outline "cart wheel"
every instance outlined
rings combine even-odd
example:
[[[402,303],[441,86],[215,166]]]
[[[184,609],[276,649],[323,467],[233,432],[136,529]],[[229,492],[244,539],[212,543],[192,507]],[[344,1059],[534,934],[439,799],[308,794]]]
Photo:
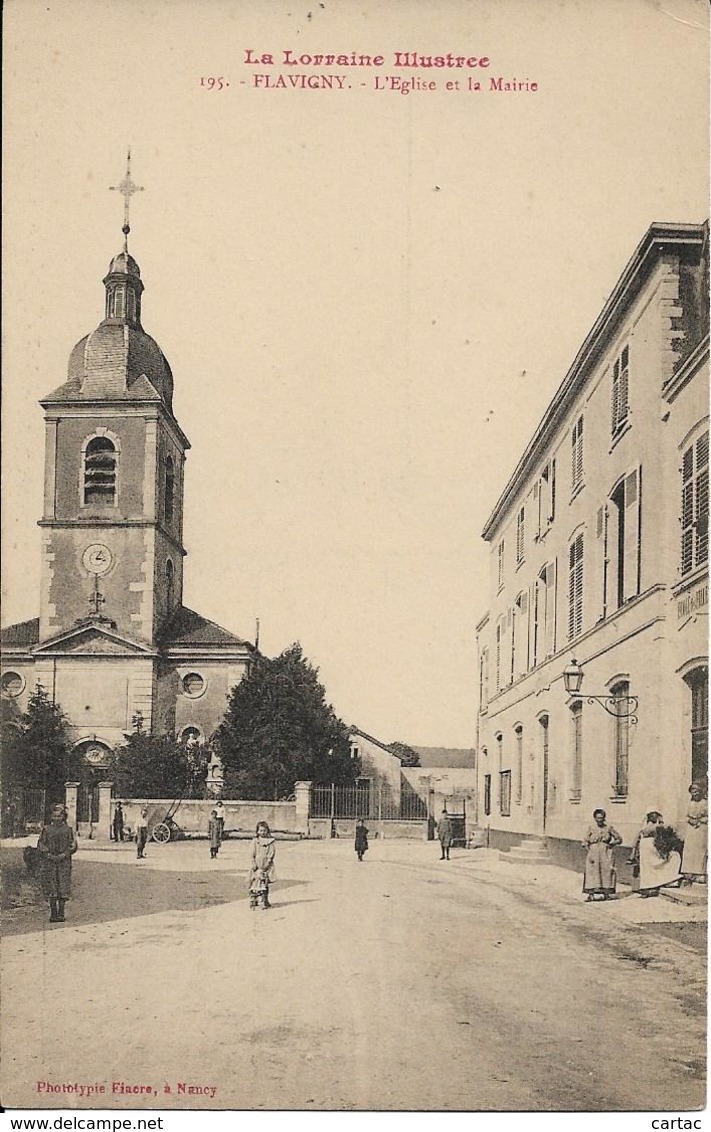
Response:
[[[171,838],[171,832],[169,824],[162,822],[156,824],[153,828],[151,837],[153,841],[162,844],[168,843]]]

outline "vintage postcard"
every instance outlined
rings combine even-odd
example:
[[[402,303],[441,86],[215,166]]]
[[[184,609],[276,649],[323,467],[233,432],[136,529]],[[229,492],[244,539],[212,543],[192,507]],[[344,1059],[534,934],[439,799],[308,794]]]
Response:
[[[707,5],[698,0],[398,0],[272,0],[8,0],[5,9],[2,756],[2,1105],[8,1110],[114,1110],[166,1128],[183,1113],[461,1113],[522,1123],[525,1114],[645,1114],[639,1127],[696,1128],[705,1102],[708,777],[709,152]]]

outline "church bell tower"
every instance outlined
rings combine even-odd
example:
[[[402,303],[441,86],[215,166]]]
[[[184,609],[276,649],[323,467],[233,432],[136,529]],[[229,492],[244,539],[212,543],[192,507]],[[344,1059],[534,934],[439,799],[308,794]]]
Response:
[[[115,188],[124,195],[123,249],[113,258],[103,282],[105,290],[104,318],[93,332],[81,339],[70,353],[67,380],[43,400],[46,433],[41,584],[40,643],[84,625],[108,628],[116,635],[154,649],[166,624],[182,602],[183,564],[183,488],[185,455],[190,445],[172,412],[173,376],[164,354],[142,327],[143,284],[139,266],[128,250],[130,198],[140,188],[131,181],[129,152],[125,179]]]

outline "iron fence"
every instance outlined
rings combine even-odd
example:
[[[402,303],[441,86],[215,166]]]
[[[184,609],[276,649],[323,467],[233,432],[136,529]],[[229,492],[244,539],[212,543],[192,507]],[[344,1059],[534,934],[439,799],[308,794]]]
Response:
[[[403,821],[428,819],[428,802],[413,791],[406,790],[396,793],[386,784],[366,781],[353,784],[318,784],[312,787],[310,817],[356,820],[361,817],[381,821],[394,820]]]

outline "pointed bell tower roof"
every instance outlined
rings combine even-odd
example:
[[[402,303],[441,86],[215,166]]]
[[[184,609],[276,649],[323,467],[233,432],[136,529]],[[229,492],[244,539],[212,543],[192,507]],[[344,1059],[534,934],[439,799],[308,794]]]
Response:
[[[144,189],[131,181],[129,149],[125,179],[111,189],[124,195],[123,249],[112,258],[103,281],[105,289],[105,317],[97,328],[79,341],[72,351],[69,360],[67,382],[43,399],[42,403],[73,400],[161,400],[172,416],[173,378],[169,364],[157,343],[143,330],[141,322],[141,304],[144,288],[138,263],[128,252],[130,196]]]

